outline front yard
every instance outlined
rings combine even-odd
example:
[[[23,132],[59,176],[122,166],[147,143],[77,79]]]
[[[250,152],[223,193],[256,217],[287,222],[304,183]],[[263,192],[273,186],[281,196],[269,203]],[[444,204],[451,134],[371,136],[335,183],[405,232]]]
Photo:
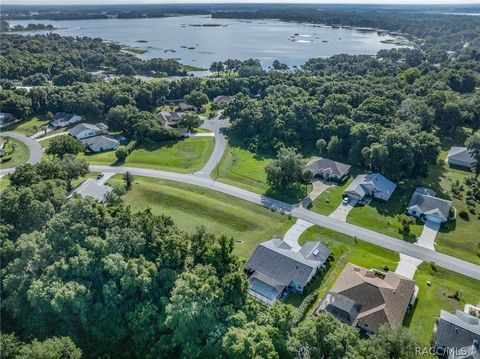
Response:
[[[32,118],[15,123],[10,125],[3,130],[8,131],[12,131],[20,133],[25,135],[30,136],[34,134],[39,131],[44,126],[48,125],[48,120],[37,117],[32,117]]]
[[[5,141],[3,151],[5,151],[5,155],[0,158],[0,168],[3,169],[15,167],[24,163],[28,161],[30,153],[27,145],[22,142],[10,137],[3,137],[2,139]]]
[[[343,193],[345,189],[353,180],[355,176],[350,176],[345,182],[337,184],[329,188],[320,194],[315,201],[313,201],[312,205],[309,209],[320,214],[326,215],[330,215],[342,202],[343,198]]]

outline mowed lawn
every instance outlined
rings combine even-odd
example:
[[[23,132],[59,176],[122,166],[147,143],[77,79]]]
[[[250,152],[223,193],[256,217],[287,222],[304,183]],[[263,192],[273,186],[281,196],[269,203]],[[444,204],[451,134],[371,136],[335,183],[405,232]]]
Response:
[[[154,143],[139,145],[127,158],[124,162],[118,162],[115,156],[115,151],[109,151],[92,154],[83,154],[79,156],[85,158],[90,164],[99,165],[129,166],[170,171],[184,173],[191,173],[200,170],[208,160],[213,149],[214,145],[214,137],[190,137],[177,141],[172,141],[160,143]]]
[[[314,303],[309,309],[309,314],[311,314],[325,293],[331,288],[345,266],[348,262],[370,269],[378,269],[384,271],[386,267],[389,270],[395,270],[399,259],[398,253],[374,245],[360,240],[356,240],[352,237],[318,226],[313,226],[303,233],[299,240],[301,245],[308,241],[321,241],[326,243],[329,248],[333,251],[331,262],[325,275],[316,278],[312,285],[311,292],[318,291],[317,297]],[[306,295],[290,294],[286,302],[298,307]]]
[[[325,215],[329,215],[341,204],[343,197],[343,193],[345,189],[353,180],[354,176],[351,176],[342,183],[339,183],[334,185],[323,192],[319,195],[315,201],[313,201],[312,205],[309,209],[315,212]]]
[[[15,139],[11,137],[6,137],[2,138],[6,141],[4,148],[7,150],[13,146],[14,150],[10,153],[0,159],[0,168],[2,169],[15,167],[24,163],[28,161],[30,153],[27,145],[22,142]]]
[[[439,317],[441,309],[452,312],[458,309],[463,311],[465,304],[477,304],[480,299],[480,281],[475,280],[439,267],[434,270],[429,263],[424,263],[419,266],[414,278],[419,288],[419,291],[416,303],[412,311],[404,318],[404,325],[408,327],[414,336],[423,345],[428,346],[433,338],[433,330],[436,319]],[[453,298],[454,293],[459,292],[459,300]],[[427,285],[427,281],[431,281],[431,285]]]
[[[4,129],[7,131],[14,131],[25,135],[30,136],[39,131],[42,126],[46,126],[49,121],[47,120],[36,117],[32,117],[32,118],[15,123]]]
[[[215,234],[225,234],[231,236],[236,240],[235,252],[248,259],[258,243],[270,239],[276,235],[283,238],[283,233],[295,222],[286,215],[279,214],[257,205],[214,191],[191,185],[144,177],[135,176],[133,188],[123,197],[126,204],[131,206],[136,211],[151,208],[152,212],[158,215],[163,214],[171,216],[180,229],[190,232],[203,225],[211,232]],[[123,182],[122,176],[117,175],[108,183]]]
[[[288,190],[273,190],[269,188],[265,171],[265,167],[272,163],[273,157],[267,156],[259,156],[247,150],[238,147],[228,146],[217,168],[213,171],[212,176],[219,181],[251,191],[259,194],[263,194],[270,197],[293,204],[300,202],[306,195],[305,186],[300,184]],[[311,190],[310,184],[307,190]]]
[[[5,175],[0,178],[0,193],[4,191],[10,184],[10,181],[8,175]]]

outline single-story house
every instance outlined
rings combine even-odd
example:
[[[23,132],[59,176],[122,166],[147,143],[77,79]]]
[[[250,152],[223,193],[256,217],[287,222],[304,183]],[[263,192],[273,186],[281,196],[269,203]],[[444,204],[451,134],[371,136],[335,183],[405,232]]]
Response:
[[[344,194],[350,198],[361,201],[366,197],[374,197],[386,201],[389,199],[396,188],[396,184],[379,173],[373,173],[371,174],[365,174],[357,176],[348,187],[344,190]]]
[[[319,270],[324,269],[329,258],[332,252],[327,246],[320,242],[316,241],[307,241],[299,251],[294,251],[291,246],[282,240],[278,239],[272,239],[259,244],[246,264],[247,271],[250,275],[249,280],[249,294],[255,298],[266,304],[271,305],[280,297],[287,288],[293,291],[299,292],[303,292],[305,287]]]
[[[156,116],[160,121],[163,124],[164,128],[175,131],[179,136],[183,137],[188,136],[189,132],[187,128],[178,127],[178,125],[182,115],[182,113],[174,112],[169,112],[164,111],[157,113]]]
[[[418,187],[412,196],[407,208],[407,213],[426,221],[432,221],[436,223],[441,223],[447,221],[450,216],[450,209],[452,205],[451,201],[446,200],[435,197],[435,192],[430,189],[422,187]]]
[[[184,102],[180,102],[177,107],[176,110],[176,112],[187,112],[192,111],[190,112],[197,111],[196,107],[192,105],[188,104]]]
[[[466,147],[451,147],[451,148],[448,153],[446,158],[449,165],[452,165],[466,168],[470,171],[472,166],[474,160],[471,154]]]
[[[476,359],[480,358],[480,318],[458,310],[453,314],[441,309],[440,318],[436,327],[436,332],[434,342],[434,346],[439,356],[451,359],[457,358]]]
[[[381,325],[386,324],[393,326],[401,324],[410,305],[415,289],[415,282],[394,272],[385,273],[360,267],[353,264],[348,263],[329,292],[324,296],[314,312],[315,316],[321,312],[327,312],[345,323],[364,330],[369,333],[376,333]]]
[[[72,192],[84,197],[90,197],[102,203],[106,203],[108,195],[113,189],[112,187],[98,183],[97,179],[89,178],[83,182],[80,186]]]
[[[54,117],[53,121],[49,124],[50,127],[57,128],[62,128],[81,121],[82,117],[78,115],[74,114],[61,113],[57,113]]]
[[[98,152],[117,149],[121,143],[115,136],[105,135],[101,135],[99,136],[92,137],[85,139],[83,139],[82,142],[84,144],[85,148],[93,152]]]
[[[82,139],[99,135],[108,133],[108,126],[102,123],[92,124],[84,123],[80,123],[72,128],[68,131],[69,135],[70,135],[78,139]]]
[[[4,125],[9,123],[13,121],[14,120],[14,116],[10,113],[2,112],[0,112],[0,125]]]
[[[213,104],[216,105],[226,104],[231,102],[234,100],[234,96],[220,95],[218,96],[216,96],[213,100]]]
[[[318,176],[325,179],[330,180],[340,180],[346,176],[350,170],[351,166],[343,163],[334,161],[326,158],[315,157],[307,163],[306,168],[312,171],[314,176]]]

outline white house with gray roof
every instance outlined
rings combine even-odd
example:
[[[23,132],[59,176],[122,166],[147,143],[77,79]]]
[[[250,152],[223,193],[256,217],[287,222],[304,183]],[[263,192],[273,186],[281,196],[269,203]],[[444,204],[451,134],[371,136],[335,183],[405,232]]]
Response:
[[[309,161],[305,167],[310,170],[311,170],[314,176],[318,176],[325,179],[330,180],[340,180],[347,175],[351,167],[351,166],[343,163],[334,161],[326,158],[315,157],[310,161]]]
[[[282,294],[287,288],[294,291],[303,292],[305,287],[319,270],[324,268],[332,252],[327,246],[320,242],[314,241],[309,241],[298,251],[293,251],[291,246],[282,240],[278,239],[273,239],[259,244],[246,264],[246,268],[250,275],[249,280],[249,294],[266,304],[272,305]]]
[[[82,140],[83,145],[84,143],[85,148],[93,152],[98,152],[117,149],[120,145],[120,141],[114,136],[106,135],[97,136],[88,138]]]
[[[54,120],[49,124],[50,127],[57,128],[67,127],[68,126],[81,121],[82,117],[78,115],[74,114],[62,113],[58,113],[54,116]]]
[[[407,212],[411,215],[419,218],[425,221],[431,221],[437,223],[441,223],[447,221],[450,216],[450,209],[452,205],[451,201],[446,200],[435,197],[435,192],[430,189],[422,187],[418,187],[412,196],[407,208]]]
[[[450,149],[446,158],[449,165],[452,165],[467,168],[465,169],[471,170],[472,165],[474,161],[473,157],[471,155],[466,147],[455,147],[455,146]]]
[[[108,126],[102,123],[93,124],[85,123],[80,123],[72,128],[68,131],[69,135],[70,135],[80,140],[102,134],[106,134],[108,131]]]
[[[344,195],[357,201],[361,201],[367,198],[372,198],[372,197],[386,201],[390,198],[396,188],[396,184],[379,173],[373,173],[369,174],[363,174],[356,177],[352,182],[344,191]]]
[[[106,203],[108,194],[114,189],[112,187],[98,183],[99,182],[91,177],[83,182],[80,186],[75,189],[72,194],[75,193],[82,197],[89,197],[94,199],[102,203]]]

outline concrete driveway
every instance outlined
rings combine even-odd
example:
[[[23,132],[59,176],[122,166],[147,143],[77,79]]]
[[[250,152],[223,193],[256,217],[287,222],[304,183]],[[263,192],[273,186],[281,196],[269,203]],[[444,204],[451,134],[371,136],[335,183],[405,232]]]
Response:
[[[418,266],[422,263],[422,260],[400,253],[400,260],[395,271],[395,273],[401,275],[410,279],[413,279],[414,276]]]
[[[298,242],[300,237],[306,230],[314,225],[313,223],[308,222],[301,219],[297,219],[296,223],[285,233],[284,237],[284,241],[289,244],[292,248],[292,250],[298,252],[301,248],[301,247]]]
[[[99,179],[97,179],[97,181],[100,185],[104,185],[108,180],[109,179],[115,175],[117,173],[111,172],[101,172],[103,173],[103,177]]]
[[[416,243],[417,245],[434,250],[435,250],[434,246],[434,242],[437,234],[440,228],[440,224],[431,221],[427,221],[425,224],[422,232]]]
[[[349,199],[348,203],[344,204],[342,200],[342,203],[328,216],[331,218],[333,218],[346,222],[348,214],[353,208],[356,205],[357,201],[352,199]]]
[[[317,178],[312,181],[312,190],[307,197],[302,200],[300,204],[302,207],[306,208],[323,192],[327,189],[333,185]]]

